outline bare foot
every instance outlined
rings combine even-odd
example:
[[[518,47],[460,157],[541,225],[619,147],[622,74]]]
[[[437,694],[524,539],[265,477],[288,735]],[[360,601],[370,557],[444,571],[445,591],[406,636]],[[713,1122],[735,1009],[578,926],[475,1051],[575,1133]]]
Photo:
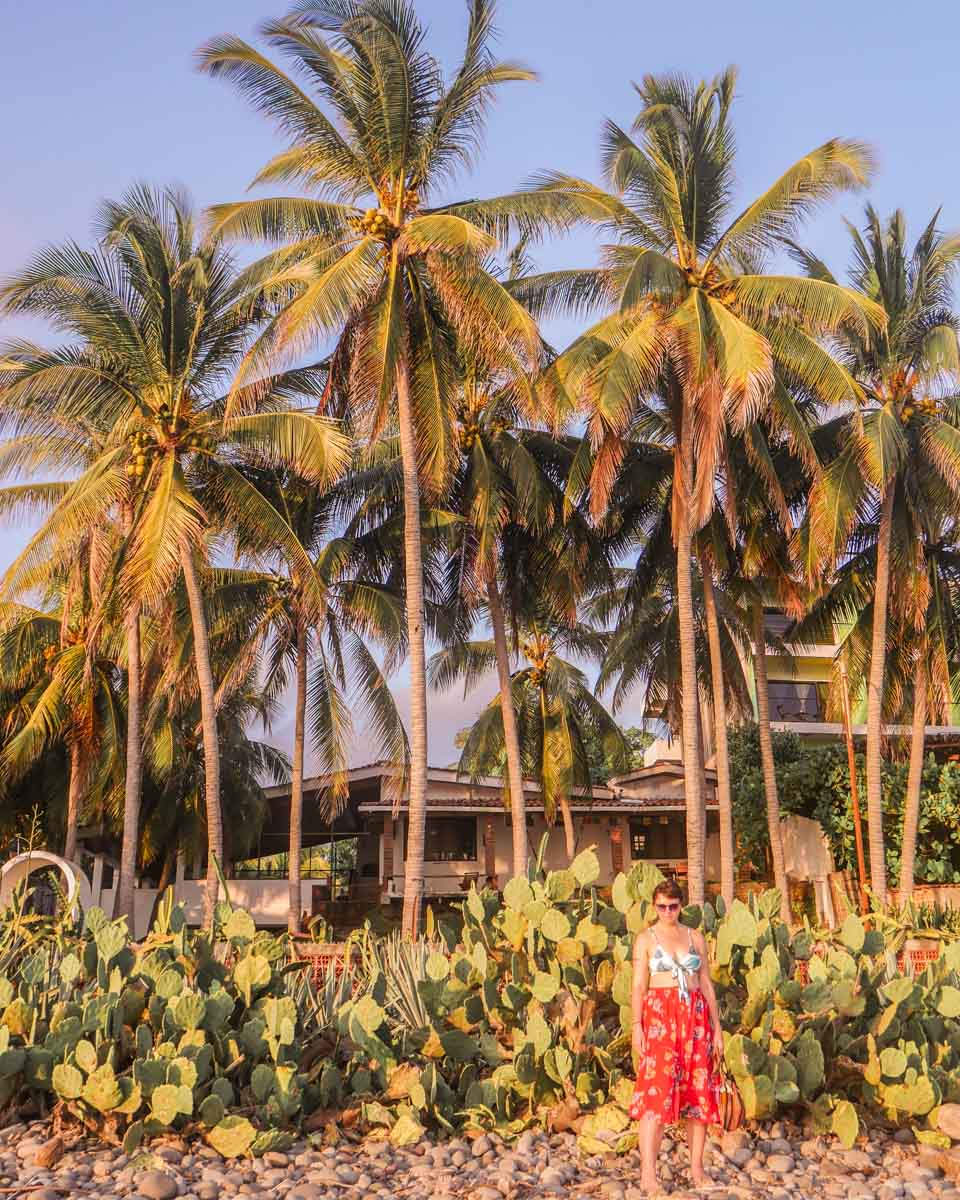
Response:
[[[703,1171],[691,1171],[691,1179],[692,1187],[696,1190],[700,1190],[711,1186],[712,1182]]]
[[[661,1186],[658,1180],[655,1176],[652,1180],[641,1179],[641,1189],[647,1196],[656,1196],[662,1194]]]

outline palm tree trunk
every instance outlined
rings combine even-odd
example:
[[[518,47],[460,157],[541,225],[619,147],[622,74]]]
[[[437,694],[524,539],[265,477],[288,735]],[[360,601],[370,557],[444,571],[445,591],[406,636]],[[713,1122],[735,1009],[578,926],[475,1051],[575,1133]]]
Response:
[[[397,368],[396,376],[404,503],[404,549],[405,593],[410,666],[411,726],[410,731],[411,751],[403,906],[401,928],[406,937],[415,937],[419,928],[424,879],[427,772],[427,733],[425,631],[421,534],[420,495],[415,434],[409,386],[408,365],[404,360]]]
[[[719,625],[710,563],[703,560],[701,573],[703,580],[705,617],[710,657],[714,718],[714,731],[720,834],[721,894],[727,906],[733,902],[735,891],[735,852],[725,696]]]
[[[180,555],[191,616],[195,659],[200,697],[205,779],[204,789],[207,825],[208,856],[206,886],[203,907],[203,927],[212,931],[219,890],[218,863],[223,864],[223,834],[220,798],[220,769],[215,690],[210,655],[209,639],[202,595],[196,571],[192,548],[182,543]]]
[[[913,889],[921,789],[924,761],[926,716],[927,706],[925,661],[921,652],[916,671],[909,765],[901,850],[901,869],[899,902],[901,906],[911,899]]]
[[[887,486],[881,506],[878,535],[871,652],[867,699],[866,772],[867,796],[867,815],[871,885],[873,893],[881,903],[885,903],[887,887],[883,830],[881,728],[885,665],[885,651],[890,565],[890,550],[895,487],[892,483]]]
[[[681,668],[682,708],[681,742],[684,771],[688,884],[690,904],[702,904],[705,896],[703,824],[704,812],[698,713],[698,687],[692,581],[693,534],[691,516],[693,485],[693,455],[692,402],[685,388],[683,400],[683,416],[680,445],[682,488],[679,503],[677,539],[677,599]]]
[[[766,803],[770,849],[775,887],[781,892],[781,919],[788,924],[790,920],[790,907],[780,820],[780,810],[770,724],[764,619],[762,600],[758,598],[753,601],[754,666],[756,687],[759,742]]]
[[[307,696],[308,644],[306,629],[302,621],[298,621],[296,632],[296,666],[295,727],[291,783],[291,798],[289,828],[289,851],[288,874],[289,882],[288,929],[291,934],[299,932],[302,906],[301,867],[305,723]]]
[[[83,782],[83,764],[82,749],[78,740],[70,742],[69,757],[70,766],[63,857],[69,862],[76,861],[79,811]]]
[[[494,638],[507,762],[512,821],[513,875],[525,878],[529,854],[526,826],[526,815],[519,738],[513,699],[504,614],[495,571],[487,581],[488,606]]]
[[[577,847],[577,838],[568,797],[564,797],[559,802],[565,838],[565,846],[568,864],[576,857]]]
[[[132,934],[134,927],[134,890],[139,833],[142,769],[141,670],[140,613],[139,604],[132,604],[125,618],[128,665],[128,687],[126,765],[123,826],[120,871],[114,906],[114,917],[125,916]]]

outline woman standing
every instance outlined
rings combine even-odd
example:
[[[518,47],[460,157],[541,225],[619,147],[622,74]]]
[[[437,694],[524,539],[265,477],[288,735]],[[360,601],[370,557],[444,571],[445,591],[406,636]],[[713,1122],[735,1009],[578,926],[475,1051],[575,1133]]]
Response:
[[[638,1069],[630,1116],[641,1122],[642,1187],[650,1195],[658,1193],[657,1160],[663,1125],[686,1121],[692,1183],[698,1189],[708,1184],[703,1168],[706,1126],[719,1120],[717,1063],[723,1045],[716,998],[709,972],[707,944],[701,934],[680,925],[682,891],[675,881],[660,883],[652,896],[658,919],[653,926],[636,937],[633,954],[633,1045]]]

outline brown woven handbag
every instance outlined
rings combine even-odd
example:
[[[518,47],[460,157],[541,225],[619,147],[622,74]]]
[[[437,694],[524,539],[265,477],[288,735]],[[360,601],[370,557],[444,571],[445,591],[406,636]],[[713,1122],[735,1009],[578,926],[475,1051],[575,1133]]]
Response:
[[[726,1133],[737,1129],[742,1125],[744,1118],[744,1106],[735,1082],[728,1072],[725,1066],[721,1063],[717,1068],[719,1083],[719,1092],[718,1101],[720,1126]]]

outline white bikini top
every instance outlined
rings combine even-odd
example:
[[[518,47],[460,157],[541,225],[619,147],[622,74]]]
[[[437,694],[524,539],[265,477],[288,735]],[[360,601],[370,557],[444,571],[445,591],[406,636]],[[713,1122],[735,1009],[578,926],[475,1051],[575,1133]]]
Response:
[[[689,981],[698,974],[702,964],[701,956],[693,949],[692,934],[688,930],[689,949],[686,954],[676,958],[663,947],[657,938],[655,931],[651,926],[651,932],[655,945],[649,960],[649,969],[651,973],[670,973],[676,980],[681,998],[689,999]]]

